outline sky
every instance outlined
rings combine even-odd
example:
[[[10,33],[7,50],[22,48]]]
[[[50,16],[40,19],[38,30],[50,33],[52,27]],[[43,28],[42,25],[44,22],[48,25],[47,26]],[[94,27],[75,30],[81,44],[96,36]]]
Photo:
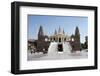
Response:
[[[83,17],[79,16],[55,16],[51,15],[53,16],[47,15],[28,15],[28,39],[37,39],[37,36],[40,25],[43,27],[43,30],[46,36],[47,34],[49,36],[54,34],[55,28],[58,32],[59,27],[66,32],[65,33],[65,34],[71,36],[73,34],[75,34],[75,30],[76,26],[78,26],[80,33],[80,39],[82,43],[85,41],[85,36],[89,35],[88,34],[88,17],[85,17],[81,16]]]

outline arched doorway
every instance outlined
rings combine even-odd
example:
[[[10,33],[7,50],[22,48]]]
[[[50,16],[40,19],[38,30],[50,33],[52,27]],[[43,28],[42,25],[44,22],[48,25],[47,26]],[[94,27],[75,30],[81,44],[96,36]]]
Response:
[[[59,38],[59,42],[61,42],[61,38]]]

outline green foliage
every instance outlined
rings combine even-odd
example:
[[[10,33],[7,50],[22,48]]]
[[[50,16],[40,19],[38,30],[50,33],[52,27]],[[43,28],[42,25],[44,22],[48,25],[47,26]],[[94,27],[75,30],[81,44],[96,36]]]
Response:
[[[81,49],[88,49],[88,45],[86,41],[85,43],[81,43]]]

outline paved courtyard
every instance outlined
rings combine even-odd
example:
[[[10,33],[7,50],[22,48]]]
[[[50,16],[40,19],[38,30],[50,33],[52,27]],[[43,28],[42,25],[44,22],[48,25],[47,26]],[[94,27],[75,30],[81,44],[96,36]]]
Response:
[[[75,59],[88,58],[88,52],[85,50],[80,51],[82,52],[78,51],[73,53],[66,53],[68,52],[60,53],[51,53],[43,54],[42,52],[38,53],[32,53],[32,55],[29,51],[28,54],[28,61],[35,60],[52,60],[65,59]]]

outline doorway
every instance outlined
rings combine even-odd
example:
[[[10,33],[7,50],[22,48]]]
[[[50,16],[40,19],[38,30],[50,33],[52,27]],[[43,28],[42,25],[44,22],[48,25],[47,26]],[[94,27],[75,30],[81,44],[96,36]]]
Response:
[[[63,52],[63,45],[62,44],[58,44],[58,50],[59,52]]]
[[[61,38],[59,38],[59,42],[61,42]]]

